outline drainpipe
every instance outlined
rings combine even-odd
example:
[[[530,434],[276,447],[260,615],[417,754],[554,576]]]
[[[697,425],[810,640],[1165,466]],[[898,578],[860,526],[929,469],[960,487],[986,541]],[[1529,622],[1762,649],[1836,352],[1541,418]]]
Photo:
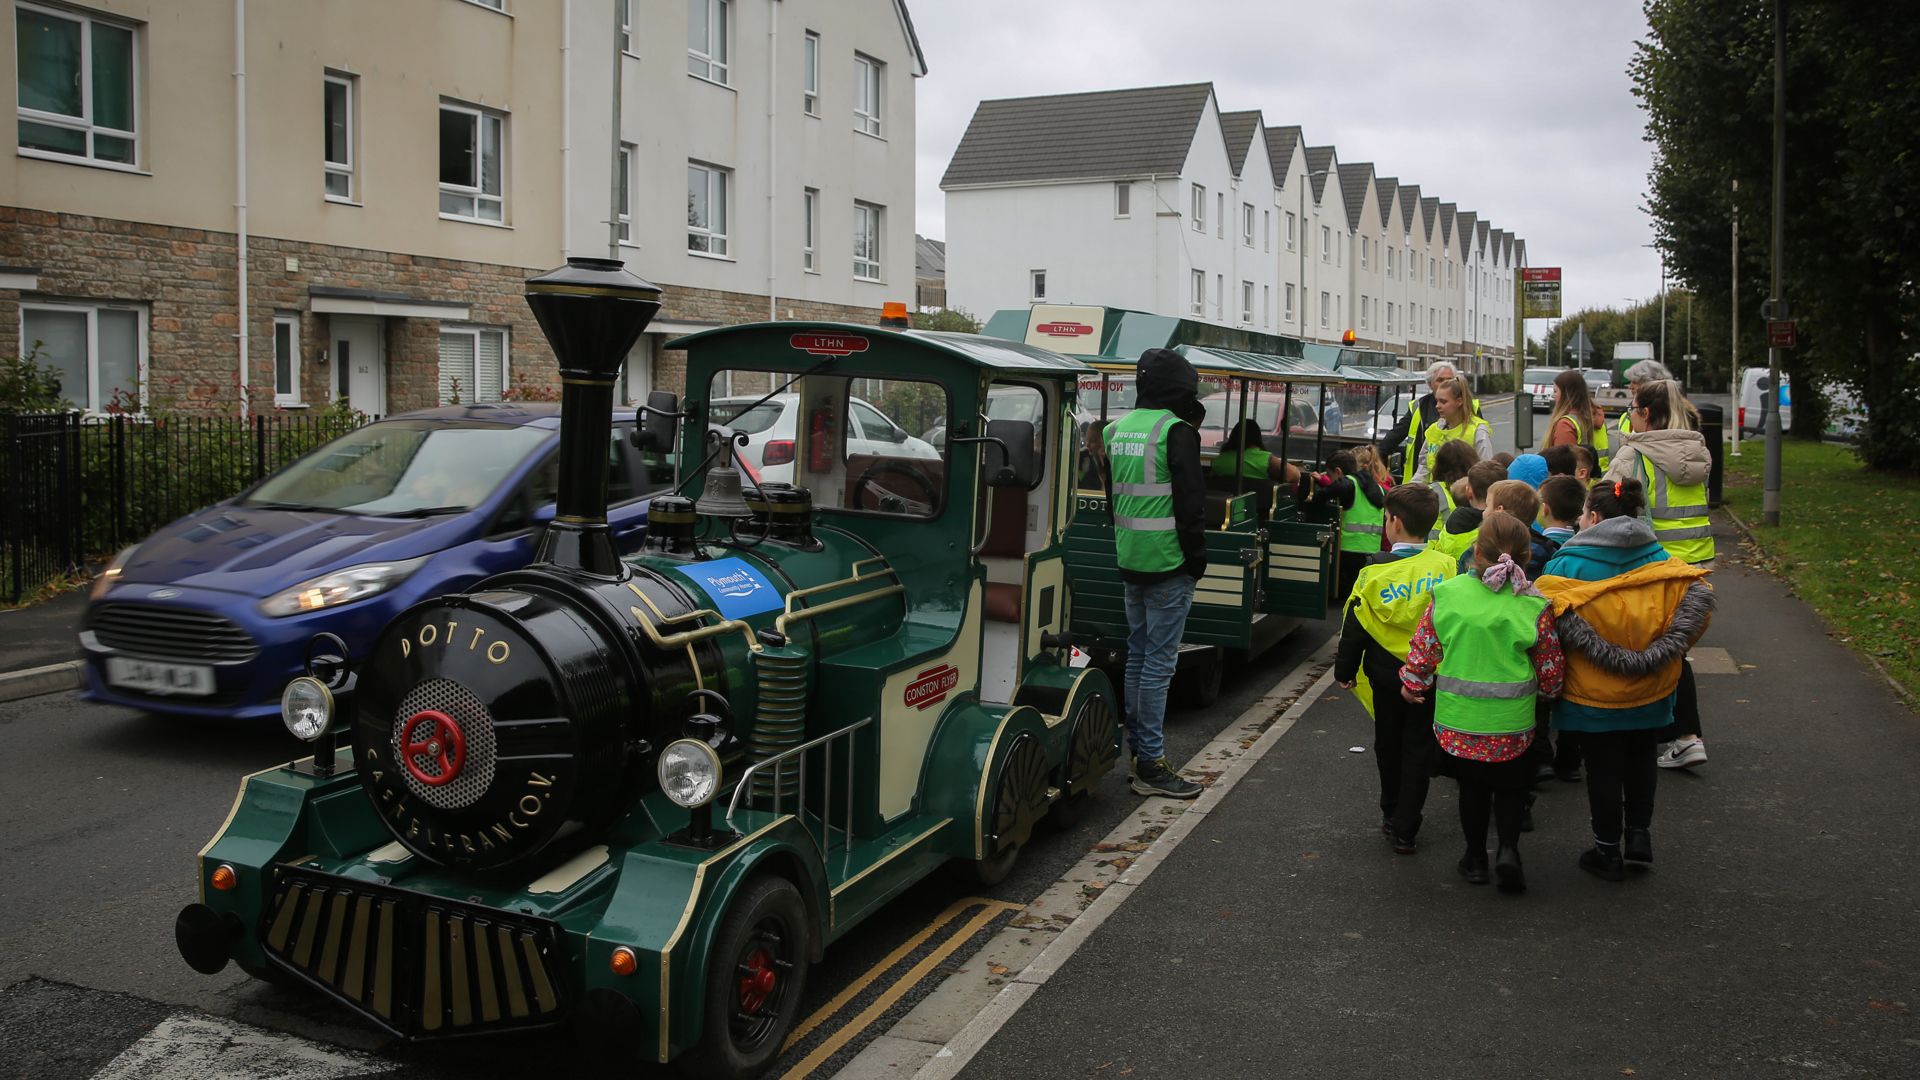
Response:
[[[768,128],[767,189],[768,234],[767,247],[768,266],[767,271],[768,321],[776,321],[778,316],[776,277],[777,272],[776,243],[777,238],[776,215],[777,184],[779,172],[776,155],[777,141],[777,96],[778,14],[781,0],[770,0],[767,116]]]
[[[248,290],[247,157],[245,0],[234,0],[236,150],[236,241],[239,393],[238,412],[244,418],[249,410],[249,325],[250,319]]]
[[[561,142],[560,149],[562,173],[562,182],[560,186],[560,211],[561,215],[560,246],[561,260],[565,261],[570,255],[570,231],[571,159],[570,155],[571,111],[571,16],[572,0],[562,0],[562,65]]]
[[[621,6],[617,1],[611,5],[613,20],[612,49],[613,61],[611,82],[612,88],[610,129],[612,157],[610,171],[608,258],[616,262],[622,262],[619,240],[619,202],[622,173],[620,162],[620,152],[622,148],[622,108],[623,56],[620,39],[623,26]]]

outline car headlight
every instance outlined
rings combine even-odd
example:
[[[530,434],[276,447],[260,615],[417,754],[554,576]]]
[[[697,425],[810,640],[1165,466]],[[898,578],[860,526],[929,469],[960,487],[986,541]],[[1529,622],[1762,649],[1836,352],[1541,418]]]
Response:
[[[398,586],[428,561],[425,556],[415,559],[362,564],[346,568],[312,579],[270,596],[257,605],[258,610],[269,617],[280,618],[354,602],[378,595]]]
[[[718,791],[721,774],[721,762],[716,752],[704,742],[692,739],[681,739],[667,746],[660,754],[657,770],[662,791],[676,804],[689,809],[704,805],[712,800]]]
[[[90,599],[97,600],[103,597],[121,577],[127,564],[140,546],[136,544],[127,547],[117,554],[93,584],[90,593]]]
[[[283,693],[281,704],[281,715],[287,730],[298,738],[309,742],[319,739],[328,729],[334,716],[335,700],[331,690],[324,684],[313,678],[302,676],[291,681]]]

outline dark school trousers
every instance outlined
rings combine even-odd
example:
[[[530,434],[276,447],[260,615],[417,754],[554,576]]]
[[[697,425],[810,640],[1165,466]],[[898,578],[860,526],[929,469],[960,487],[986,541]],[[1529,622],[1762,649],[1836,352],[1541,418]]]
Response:
[[[1659,731],[1658,742],[1670,742],[1681,736],[1701,736],[1701,727],[1696,682],[1690,659],[1683,662],[1674,709],[1674,722]]]
[[[1379,672],[1369,669],[1368,678],[1374,689],[1375,753],[1380,782],[1380,807],[1384,818],[1391,820],[1395,836],[1410,839],[1416,836],[1423,820],[1423,808],[1429,792],[1431,755],[1438,750],[1433,731],[1434,709],[1431,693],[1427,704],[1410,704],[1401,695],[1397,674],[1383,681]]]
[[[1493,820],[1500,847],[1517,849],[1525,810],[1531,796],[1525,788],[1495,788],[1472,779],[1460,779],[1459,784],[1459,814],[1468,852],[1485,852],[1490,816]]]
[[[1586,757],[1586,783],[1594,836],[1599,842],[1611,844],[1620,842],[1623,827],[1649,829],[1653,813],[1658,773],[1657,756],[1661,728],[1647,728],[1634,730],[1578,733],[1579,744]]]

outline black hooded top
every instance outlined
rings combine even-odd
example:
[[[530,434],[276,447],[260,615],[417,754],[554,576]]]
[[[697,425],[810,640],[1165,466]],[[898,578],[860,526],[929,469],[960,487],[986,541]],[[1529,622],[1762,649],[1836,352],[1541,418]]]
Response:
[[[1176,533],[1185,560],[1182,566],[1168,571],[1148,572],[1120,569],[1124,582],[1137,585],[1154,585],[1183,573],[1197,581],[1204,575],[1207,561],[1204,534],[1205,489],[1198,427],[1206,414],[1197,397],[1198,375],[1190,362],[1172,350],[1157,348],[1144,351],[1137,366],[1136,408],[1169,410],[1187,423],[1172,426],[1167,435],[1167,461],[1173,489],[1172,499]]]

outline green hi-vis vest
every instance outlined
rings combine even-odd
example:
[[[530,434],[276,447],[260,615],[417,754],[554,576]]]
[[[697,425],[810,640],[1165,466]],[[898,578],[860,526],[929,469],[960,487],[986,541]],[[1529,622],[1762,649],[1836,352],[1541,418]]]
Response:
[[[1450,485],[1435,481],[1429,481],[1428,486],[1435,491],[1440,500],[1440,510],[1427,538],[1429,544],[1437,543],[1443,534],[1443,527],[1446,519],[1456,507]]]
[[[1371,503],[1357,480],[1353,478],[1353,506],[1342,511],[1340,550],[1367,553],[1379,552],[1384,534],[1384,508]]]
[[[1462,440],[1473,446],[1475,433],[1478,428],[1491,426],[1476,413],[1472,415],[1467,423],[1454,428],[1444,427],[1444,420],[1437,420],[1426,429],[1426,440],[1425,457],[1428,474],[1432,474],[1434,459],[1439,448],[1447,441]]]
[[[1175,529],[1171,477],[1167,457],[1168,433],[1172,426],[1183,422],[1170,411],[1135,408],[1119,420],[1106,433],[1112,476],[1112,516],[1114,521],[1118,566],[1140,572],[1162,572],[1180,567],[1185,561]]]
[[[1272,455],[1263,449],[1248,449],[1243,451],[1224,450],[1213,461],[1212,470],[1216,475],[1230,477],[1236,474],[1236,463],[1239,475],[1252,479],[1267,480]]]
[[[1667,476],[1642,453],[1638,458],[1638,469],[1644,482],[1653,492],[1651,509],[1652,525],[1657,539],[1669,555],[1690,564],[1711,561],[1716,555],[1708,512],[1706,484],[1684,485],[1670,484]]]
[[[1404,660],[1409,652],[1410,640],[1432,599],[1432,590],[1457,574],[1454,561],[1429,548],[1407,557],[1364,567],[1355,581],[1353,612],[1360,625],[1373,639],[1397,658]]]
[[[1476,576],[1456,576],[1434,589],[1432,621],[1442,652],[1435,685],[1435,723],[1443,728],[1473,734],[1509,734],[1533,728],[1537,675],[1528,652],[1537,642],[1537,621],[1548,603],[1544,598],[1489,590]]]
[[[1471,549],[1477,541],[1479,526],[1462,533],[1449,533],[1442,529],[1438,540],[1432,542],[1434,549],[1457,560],[1461,554]]]

